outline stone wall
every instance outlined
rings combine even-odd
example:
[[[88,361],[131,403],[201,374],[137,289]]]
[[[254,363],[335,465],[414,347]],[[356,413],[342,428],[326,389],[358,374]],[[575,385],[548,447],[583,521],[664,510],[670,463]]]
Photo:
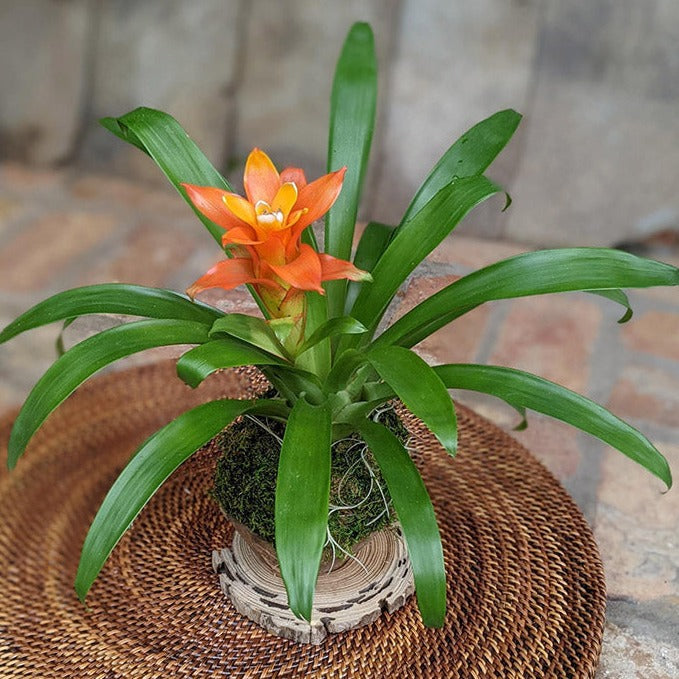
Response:
[[[375,32],[380,68],[380,110],[362,217],[394,222],[440,153],[471,124],[501,108],[515,107],[526,115],[519,133],[490,173],[512,191],[515,206],[501,214],[495,201],[479,208],[461,229],[475,234],[543,244],[610,244],[679,226],[679,193],[676,188],[679,165],[679,5],[673,0],[346,0],[5,0],[0,3],[0,157],[47,165],[68,163],[156,182],[160,174],[143,155],[124,145],[97,125],[98,117],[123,113],[139,105],[159,107],[175,115],[216,164],[237,178],[246,152],[255,145],[265,148],[279,164],[303,164],[311,175],[323,172],[332,70],[348,27],[356,20],[370,20]]]

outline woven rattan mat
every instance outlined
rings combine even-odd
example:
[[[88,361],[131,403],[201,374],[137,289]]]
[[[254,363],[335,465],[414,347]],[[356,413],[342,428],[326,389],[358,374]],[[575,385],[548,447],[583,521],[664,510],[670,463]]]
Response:
[[[0,471],[0,677],[72,678],[273,677],[429,677],[433,678],[528,677],[592,677],[600,651],[605,602],[602,568],[592,535],[580,512],[554,478],[518,443],[483,419],[460,407],[460,454],[451,461],[425,432],[418,432],[416,460],[431,493],[441,527],[448,578],[448,614],[442,631],[423,628],[413,598],[405,608],[367,627],[330,637],[319,646],[298,645],[270,635],[236,613],[221,592],[210,562],[212,550],[230,542],[231,530],[207,494],[214,457],[209,449],[200,452],[175,473],[149,504],[115,550],[83,607],[72,590],[84,533],[106,491],[137,444],[170,418],[205,399],[247,392],[247,377],[232,372],[214,376],[195,392],[176,379],[170,362],[102,376],[81,389],[49,419],[13,472]],[[4,449],[12,417],[0,418],[0,440]]]

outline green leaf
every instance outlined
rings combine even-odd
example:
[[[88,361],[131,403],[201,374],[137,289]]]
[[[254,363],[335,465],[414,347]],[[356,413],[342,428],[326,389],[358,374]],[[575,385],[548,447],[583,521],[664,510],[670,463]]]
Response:
[[[408,453],[398,439],[382,425],[365,419],[359,419],[355,422],[361,435],[369,447],[379,466],[392,498],[393,505],[401,525],[409,554],[413,571],[418,605],[424,624],[429,627],[441,627],[444,623],[446,604],[446,578],[442,547],[433,506],[421,477]]]
[[[368,353],[368,359],[379,375],[394,391],[412,413],[423,421],[434,434],[450,455],[455,455],[457,448],[457,426],[454,405],[442,381],[428,364],[411,350],[396,346],[382,348]]]
[[[67,329],[78,317],[68,318],[64,320],[61,330],[55,342],[55,346],[57,357],[61,357],[65,352],[66,350],[64,342],[64,334]]]
[[[367,23],[355,23],[348,34],[336,68],[332,91],[328,156],[328,172],[347,166],[347,170],[341,193],[325,218],[325,252],[344,260],[350,259],[355,223],[374,129],[377,92],[377,67],[372,30]],[[341,315],[344,310],[344,298],[347,282],[342,280],[328,282],[326,286],[330,318]]]
[[[291,317],[282,317],[280,318],[274,318],[268,321],[268,326],[273,332],[280,344],[285,348],[291,334],[297,327],[297,321]]]
[[[350,349],[339,355],[325,381],[323,386],[325,393],[332,394],[345,389],[352,375],[360,366],[365,364],[367,360],[365,353]]]
[[[621,289],[611,289],[609,290],[588,290],[587,292],[613,301],[623,306],[626,310],[622,317],[618,321],[619,324],[623,324],[629,321],[633,316],[633,310],[626,294]]]
[[[265,321],[259,318],[239,313],[227,314],[215,321],[210,331],[210,337],[213,338],[221,334],[226,334],[254,345],[286,361],[290,358],[273,331]]]
[[[105,118],[100,121],[104,126],[122,139],[140,148],[152,158],[177,190],[191,207],[197,216],[201,220],[220,247],[223,229],[208,219],[194,207],[180,183],[188,183],[203,186],[210,186],[232,191],[230,185],[213,166],[175,119],[167,113],[146,107],[140,107],[118,118]]]
[[[602,440],[644,467],[671,487],[672,477],[667,461],[643,434],[596,403],[559,385],[534,375],[510,368],[468,364],[449,364],[435,367],[434,370],[448,388],[472,390],[497,396],[516,408],[527,408],[550,416],[565,422]]]
[[[24,332],[56,321],[67,320],[84,315],[110,313],[164,319],[173,319],[199,322],[211,325],[218,318],[224,315],[221,311],[200,303],[190,301],[187,297],[167,290],[124,284],[105,284],[81,287],[58,293],[34,306],[5,327],[0,334],[0,344]]]
[[[244,413],[257,410],[257,402],[242,400],[223,399],[206,403],[184,413],[150,437],[136,452],[108,492],[90,528],[84,543],[75,582],[75,589],[82,602],[112,550],[146,504],[167,478],[187,459],[196,451],[213,438],[238,416]]]
[[[357,404],[362,406],[363,410],[369,405],[377,407],[382,403],[397,397],[395,391],[387,384],[383,382],[367,382],[363,387],[363,395],[366,401],[364,404]],[[528,426],[526,409],[520,406],[514,408],[520,416],[522,420],[512,429],[515,431],[524,431]],[[342,417],[348,409],[346,407],[341,413]]]
[[[599,248],[569,248],[525,253],[493,264],[461,278],[421,303],[393,324],[375,341],[374,346],[393,344],[412,346],[453,320],[487,301],[569,291],[611,290],[622,287],[628,288],[679,285],[679,269],[667,264],[645,259],[618,250]]]
[[[202,186],[209,186],[231,191],[231,186],[214,167],[175,119],[165,112],[145,107],[140,107],[118,118],[105,118],[100,121],[102,125],[124,140],[139,148],[151,157],[204,225],[223,251],[221,240],[224,230],[203,215],[191,202],[181,184],[186,183]],[[257,303],[264,316],[268,318],[268,311],[251,284],[246,286]],[[232,257],[231,251],[227,250],[225,255]]]
[[[280,455],[276,489],[275,512],[275,535],[276,549],[282,577],[286,587],[290,608],[296,616],[311,621],[314,591],[327,531],[331,460],[331,426],[330,409],[327,402],[318,406],[312,406],[302,398],[295,403],[288,420]]]
[[[444,187],[410,220],[397,229],[386,250],[373,270],[374,283],[363,287],[350,314],[371,329],[375,329],[389,303],[400,286],[416,267],[455,227],[473,207],[502,189],[482,175],[460,179]]]
[[[425,205],[434,195],[455,178],[469,177],[482,174],[502,150],[511,138],[523,117],[515,111],[508,109],[496,113],[472,127],[446,151],[418,190],[400,222],[405,223]]]
[[[368,222],[362,234],[357,247],[353,262],[356,267],[365,271],[372,272],[379,259],[385,250],[394,232],[395,227],[377,222]],[[345,313],[349,313],[364,283],[354,282],[349,282],[345,304]]]
[[[127,127],[121,125],[117,119],[113,117],[104,117],[99,120],[99,123],[106,129],[122,140],[136,147],[149,156],[149,154],[145,146],[133,132]]]
[[[314,404],[323,403],[326,399],[317,376],[305,370],[281,365],[262,366],[262,371],[274,386],[289,402],[294,404],[299,399],[304,398]]]
[[[297,366],[323,378],[327,375],[331,367],[332,358],[330,340],[326,339],[318,343],[308,351],[297,357]],[[328,319],[326,296],[313,292],[307,292],[306,297],[306,314],[305,337],[310,338],[316,330],[324,324]]]
[[[143,320],[115,327],[101,332],[79,343],[66,352],[48,369],[29,394],[13,426],[8,446],[8,468],[13,468],[33,435],[52,411],[83,382],[100,369],[121,358],[154,347],[181,344],[198,344],[207,341],[209,327],[192,321],[178,320]]]
[[[359,418],[367,418],[374,410],[382,405],[387,401],[394,397],[393,394],[391,397],[348,403],[343,408],[338,408],[336,413],[333,413],[333,425],[336,427],[343,425],[352,425],[347,434],[345,434],[341,437],[347,436],[352,431],[354,422]]]
[[[522,406],[519,406],[514,408],[521,417],[521,421],[517,425],[513,427],[513,431],[525,431],[528,427],[526,408]]]
[[[386,249],[395,231],[395,227],[393,226],[374,221],[367,224],[360,238],[356,251],[353,262],[356,267],[369,272],[372,272],[379,259]]]
[[[196,347],[183,354],[177,361],[177,372],[179,377],[190,386],[195,388],[207,377],[218,370],[235,367],[250,365],[279,365],[283,362],[278,358],[252,345],[230,338],[224,338],[207,342]]]
[[[338,317],[332,318],[318,328],[304,343],[300,349],[299,354],[302,354],[326,338],[344,334],[361,334],[367,332],[367,328],[355,319],[349,316]]]

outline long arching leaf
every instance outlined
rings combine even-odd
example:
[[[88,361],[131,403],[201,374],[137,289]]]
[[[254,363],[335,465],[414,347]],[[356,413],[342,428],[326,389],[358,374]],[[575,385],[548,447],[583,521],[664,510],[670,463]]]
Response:
[[[475,125],[459,138],[442,156],[416,193],[411,203],[404,214],[401,223],[405,223],[415,214],[442,188],[451,182],[455,177],[459,178],[480,175],[484,172],[506,145],[513,135],[519,124],[522,116],[514,110],[508,109],[496,113]]]
[[[300,355],[313,347],[324,339],[344,334],[361,334],[367,332],[367,328],[355,319],[349,316],[341,316],[332,318],[318,328],[303,344],[299,351]]]
[[[181,184],[186,183],[202,186],[209,186],[231,191],[231,186],[214,167],[175,119],[167,113],[152,108],[140,107],[118,118],[103,118],[100,122],[104,127],[120,138],[132,144],[146,153],[154,160],[174,187],[191,208],[221,248],[223,229],[203,215],[191,202]],[[268,318],[268,311],[253,287],[248,285],[248,290],[257,303],[264,316]],[[231,251],[227,249],[226,256],[232,256]]]
[[[328,172],[347,166],[347,170],[341,193],[325,218],[325,252],[344,260],[350,260],[354,229],[374,128],[377,93],[377,64],[372,30],[367,23],[355,23],[348,34],[336,68],[332,91],[328,156]],[[344,279],[326,283],[328,300],[329,318],[341,315],[344,311],[344,298],[347,283]]]
[[[282,577],[286,587],[289,606],[296,616],[311,621],[314,591],[324,543],[326,539],[329,501],[331,458],[331,423],[330,408],[327,402],[314,407],[303,399],[298,399],[289,416],[281,450],[277,478],[275,508],[275,533],[276,549]]]
[[[233,313],[225,315],[216,321],[210,331],[210,337],[215,338],[222,334],[226,334],[254,345],[284,360],[288,361],[289,357],[270,326],[263,319],[245,314]]]
[[[207,341],[209,326],[190,321],[154,320],[132,322],[103,331],[79,343],[66,352],[48,369],[29,394],[13,426],[8,445],[8,468],[13,468],[31,438],[50,413],[82,383],[100,369],[121,358],[154,347],[181,344],[199,344]]]
[[[522,371],[503,367],[467,364],[448,364],[435,367],[435,371],[447,388],[472,390],[497,396],[516,408],[530,409],[550,416],[565,422],[602,440],[644,467],[671,487],[672,477],[667,461],[645,436],[598,404],[578,394],[550,381]]]
[[[633,316],[633,310],[626,293],[619,289],[606,289],[604,290],[587,290],[588,293],[608,299],[619,304],[625,308],[625,312],[622,317],[617,322],[621,324],[628,322]]]
[[[252,345],[230,338],[224,338],[207,342],[196,347],[183,354],[177,361],[177,372],[180,378],[191,387],[196,387],[211,374],[222,369],[250,365],[283,365],[282,360]]]
[[[108,492],[90,528],[84,543],[75,582],[76,593],[83,601],[112,550],[138,514],[166,479],[187,459],[237,417],[246,412],[257,411],[260,402],[243,400],[223,399],[200,405],[184,413],[150,437],[136,452]]]
[[[333,394],[345,388],[351,377],[359,368],[367,362],[367,358],[365,353],[354,349],[349,349],[337,358],[332,369],[328,375],[323,386],[325,393],[329,394]]]
[[[148,154],[157,164],[175,188],[191,207],[197,216],[201,220],[220,247],[223,230],[200,213],[189,199],[181,183],[215,187],[231,191],[230,185],[214,167],[175,119],[167,113],[152,108],[140,107],[118,118],[104,118],[99,122],[107,129],[123,140],[136,146]]]
[[[525,253],[493,264],[461,278],[421,303],[397,321],[375,340],[374,345],[398,344],[402,346],[413,346],[441,327],[487,301],[558,292],[604,290],[679,285],[679,269],[667,264],[642,258],[618,250],[599,248],[569,248]]]
[[[80,317],[76,317],[66,318],[63,323],[63,324],[56,341],[55,342],[55,348],[57,353],[57,357],[61,357],[66,351],[64,340],[64,333],[72,323],[76,321]]]
[[[434,510],[425,486],[419,473],[408,453],[396,436],[380,424],[364,419],[356,419],[356,426],[376,459],[391,495],[393,504],[404,534],[413,570],[418,605],[424,624],[429,627],[441,627],[444,622],[446,606],[446,578],[442,547]]]
[[[367,358],[379,375],[394,391],[412,413],[422,420],[434,434],[450,455],[455,455],[457,448],[457,426],[454,406],[445,386],[433,369],[421,358],[411,350],[396,346],[390,346],[369,352]]]
[[[362,233],[355,253],[353,262],[356,267],[365,271],[371,272],[384,252],[395,230],[393,226],[377,222],[369,222]],[[348,315],[361,289],[362,284],[358,282],[349,282],[345,304],[345,310]]]
[[[413,218],[398,229],[373,271],[374,282],[363,287],[350,314],[368,327],[374,330],[395,293],[407,277],[426,256],[430,254],[455,227],[472,208],[503,189],[481,175],[458,180],[441,189]],[[344,348],[349,345],[345,343],[340,347]]]
[[[194,321],[211,325],[218,318],[224,315],[222,311],[200,303],[190,301],[187,297],[168,290],[125,284],[102,284],[77,288],[58,293],[34,306],[5,327],[0,334],[0,344],[21,333],[53,322],[90,314],[100,314],[111,313],[152,318]]]

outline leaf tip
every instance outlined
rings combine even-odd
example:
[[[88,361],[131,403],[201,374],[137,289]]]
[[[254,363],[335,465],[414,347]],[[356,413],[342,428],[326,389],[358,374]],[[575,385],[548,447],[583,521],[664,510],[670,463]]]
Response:
[[[633,310],[630,306],[625,312],[623,316],[616,322],[619,324],[623,324],[628,322],[632,318],[634,314]]]
[[[446,590],[444,581],[442,590],[438,592],[436,598],[430,601],[425,604],[424,599],[416,590],[416,597],[424,625],[428,628],[432,628],[439,629],[443,627],[445,623],[446,611]]]
[[[666,489],[662,493],[663,495],[669,492],[673,485],[673,481],[671,472],[668,465],[666,473],[661,479],[666,485]]]
[[[17,435],[13,427],[7,447],[7,467],[9,471],[12,471],[15,467],[18,461],[25,449],[25,445],[16,442]]]
[[[199,385],[201,381],[199,377],[192,371],[188,369],[184,366],[177,365],[177,369],[176,371],[178,376],[185,384],[194,389]]]
[[[106,116],[98,119],[98,123],[107,129],[112,129],[110,128],[118,126],[118,122],[116,118],[111,116]]]
[[[312,616],[311,605],[303,604],[298,604],[293,607],[291,604],[291,609],[295,616],[308,622],[311,623]]]
[[[456,457],[458,450],[458,443],[457,438],[451,439],[445,442],[441,441],[441,442],[448,453],[451,457]]]
[[[359,34],[363,37],[373,37],[373,33],[371,25],[367,22],[357,21],[352,26],[350,30],[349,35],[355,35]]]
[[[82,591],[82,590],[76,583],[75,589],[76,593],[81,604],[85,605],[86,601],[87,591]]]
[[[507,113],[513,117],[516,121],[517,126],[521,121],[523,117],[523,114],[519,112],[512,108],[508,108],[510,109],[506,109],[506,113]]]
[[[87,578],[84,572],[83,556],[81,553],[81,560],[79,564],[74,583],[74,589],[80,602],[84,605],[86,602],[87,595],[91,586],[91,580],[88,584]]]
[[[520,422],[514,427],[513,426],[513,431],[525,431],[528,427],[527,412],[525,407],[521,406],[514,406],[521,418]]]

